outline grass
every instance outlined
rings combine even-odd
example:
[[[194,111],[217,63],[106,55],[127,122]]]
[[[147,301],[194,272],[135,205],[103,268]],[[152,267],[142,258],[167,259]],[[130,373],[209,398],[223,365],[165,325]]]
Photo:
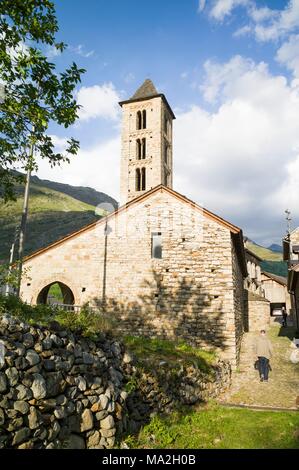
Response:
[[[99,219],[101,215],[105,215],[105,211],[99,209],[95,215],[95,206],[88,204],[61,192],[40,185],[32,182],[30,192],[29,211],[28,224],[26,234],[26,254],[30,253],[53,242],[66,235],[86,225]],[[9,256],[9,252],[14,236],[15,228],[20,222],[23,200],[23,191],[22,186],[17,186],[17,200],[4,204],[3,202],[0,207],[0,216],[2,224],[1,229],[0,260],[6,261]]]
[[[276,252],[273,251],[269,249],[253,243],[247,242],[247,248],[258,256],[264,260],[269,261],[282,261],[283,257],[282,253]]]
[[[166,417],[156,416],[140,432],[138,436],[130,436],[123,441],[131,448],[162,449],[166,448],[171,449],[183,448],[190,449],[274,449],[299,449],[299,412],[284,412],[256,411],[245,409],[237,409],[222,407],[211,403],[207,406],[191,410],[186,408],[179,412],[175,412]]]
[[[209,371],[211,365],[215,362],[216,356],[215,352],[210,352],[195,348],[187,344],[183,341],[176,342],[167,340],[153,339],[143,337],[125,336],[123,340],[128,349],[134,353],[140,365],[144,366],[145,369],[152,369],[157,367],[160,363],[165,361],[170,367],[177,368],[182,365],[186,366],[190,365],[194,365],[204,371]]]

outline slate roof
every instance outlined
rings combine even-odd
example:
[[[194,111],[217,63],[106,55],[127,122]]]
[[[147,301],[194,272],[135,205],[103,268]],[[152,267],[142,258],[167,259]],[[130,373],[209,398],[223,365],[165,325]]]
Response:
[[[146,79],[143,83],[137,90],[134,94],[130,99],[131,100],[146,98],[155,96],[159,94],[155,87],[153,83],[150,79]]]

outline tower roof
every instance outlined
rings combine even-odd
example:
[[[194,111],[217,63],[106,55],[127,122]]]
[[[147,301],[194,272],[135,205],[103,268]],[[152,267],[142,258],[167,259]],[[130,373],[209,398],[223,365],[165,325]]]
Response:
[[[162,99],[168,108],[170,112],[173,119],[175,119],[175,116],[164,94],[159,93],[156,88],[151,79],[146,79],[143,83],[137,90],[130,99],[119,102],[119,105],[122,106],[123,104],[127,104],[132,102],[148,100],[149,99],[158,97],[162,98]]]
[[[130,99],[132,100],[145,98],[152,97],[158,95],[159,95],[153,83],[150,79],[146,79],[143,83],[137,90],[134,94]]]

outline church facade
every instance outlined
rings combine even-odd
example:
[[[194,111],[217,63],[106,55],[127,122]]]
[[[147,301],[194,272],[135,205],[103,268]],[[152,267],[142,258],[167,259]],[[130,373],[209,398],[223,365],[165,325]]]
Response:
[[[218,350],[222,358],[230,360],[233,366],[237,366],[245,323],[244,300],[244,283],[247,273],[242,230],[173,190],[172,122],[174,115],[164,95],[157,92],[152,82],[147,79],[131,99],[120,103],[123,113],[121,171],[121,207],[106,217],[75,232],[26,258],[24,267],[29,269],[30,279],[23,278],[21,289],[22,299],[30,303],[45,303],[51,285],[59,282],[66,304],[98,306],[115,319],[115,329],[125,333],[178,340],[182,339],[195,346]]]

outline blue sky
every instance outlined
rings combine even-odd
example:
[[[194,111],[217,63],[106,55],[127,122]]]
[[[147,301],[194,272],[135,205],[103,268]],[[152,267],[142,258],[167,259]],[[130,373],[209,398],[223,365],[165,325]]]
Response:
[[[61,55],[55,55],[55,51],[47,50],[49,56],[61,70],[73,60],[87,70],[77,91],[78,101],[84,106],[77,124],[70,130],[56,127],[50,129],[59,149],[70,134],[81,141],[81,150],[69,166],[51,169],[42,161],[38,176],[75,185],[91,186],[118,198],[121,112],[117,104],[118,100],[130,97],[145,78],[151,78],[159,91],[165,94],[177,117],[174,129],[174,188],[230,221],[242,227],[246,235],[261,243],[279,242],[285,231],[284,209],[290,207],[296,224],[299,220],[299,0],[204,0],[116,0],[109,2],[102,0],[56,0],[56,4],[60,30],[56,39],[65,41],[70,47]]]

